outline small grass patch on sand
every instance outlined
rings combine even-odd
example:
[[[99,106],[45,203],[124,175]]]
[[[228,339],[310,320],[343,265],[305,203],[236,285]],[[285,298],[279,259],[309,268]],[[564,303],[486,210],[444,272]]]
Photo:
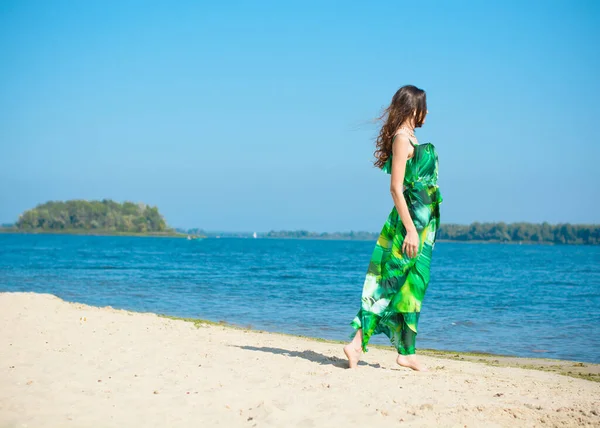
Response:
[[[174,320],[178,320],[193,323],[196,328],[199,328],[207,325],[212,326],[222,326],[230,328],[239,329],[243,329],[241,327],[226,323],[225,321],[220,321],[218,322],[200,319],[194,318],[190,318],[173,316],[162,314],[156,314],[160,317]]]

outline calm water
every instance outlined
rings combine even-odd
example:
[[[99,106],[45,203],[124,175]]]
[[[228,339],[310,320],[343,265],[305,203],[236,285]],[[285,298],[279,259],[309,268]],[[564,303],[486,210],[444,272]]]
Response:
[[[30,291],[51,293],[69,301],[228,322],[261,329],[334,339],[346,339],[352,331],[349,324],[359,307],[362,284],[374,242],[295,240],[212,239],[200,241],[158,238],[102,237],[0,234],[0,291]],[[464,351],[480,351],[512,355],[558,358],[600,363],[600,247],[440,243],[435,247],[431,279],[421,314],[418,347]],[[384,335],[375,337],[372,343],[389,343]]]

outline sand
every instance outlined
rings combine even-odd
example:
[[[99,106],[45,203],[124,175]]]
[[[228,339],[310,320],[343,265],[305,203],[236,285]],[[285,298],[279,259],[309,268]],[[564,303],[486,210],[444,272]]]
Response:
[[[395,366],[393,349],[372,348],[357,370],[348,370],[341,345],[298,337],[169,319],[149,313],[138,313],[66,302],[53,295],[29,293],[0,293],[0,427],[362,427],[461,427],[600,426],[600,383],[539,370],[488,365],[472,357],[471,361],[423,355],[422,360],[431,368],[430,372],[420,373]],[[584,364],[594,373],[598,366]],[[583,367],[569,362],[562,362],[566,366]],[[528,359],[514,359],[529,365]]]

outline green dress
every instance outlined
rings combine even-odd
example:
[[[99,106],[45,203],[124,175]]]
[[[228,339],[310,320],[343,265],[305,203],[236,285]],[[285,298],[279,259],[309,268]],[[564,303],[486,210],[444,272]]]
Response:
[[[375,334],[385,333],[401,355],[415,354],[415,342],[421,305],[430,279],[430,267],[432,252],[440,223],[439,205],[443,200],[437,184],[438,176],[438,157],[433,144],[415,144],[409,140],[414,147],[414,156],[407,160],[404,181],[404,196],[412,219],[419,235],[419,247],[417,256],[410,258],[402,252],[402,245],[407,232],[395,206],[390,213],[378,239],[372,255],[364,283],[361,302],[361,308],[351,324],[355,330],[362,329],[362,348],[366,352],[370,337]],[[391,175],[392,155],[381,170]]]

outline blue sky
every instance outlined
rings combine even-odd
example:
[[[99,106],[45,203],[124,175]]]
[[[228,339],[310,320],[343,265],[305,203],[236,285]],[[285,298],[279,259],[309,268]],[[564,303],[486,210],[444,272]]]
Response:
[[[23,211],[48,200],[113,198],[157,205],[171,226],[237,231],[297,229],[320,231],[379,230],[393,205],[389,192],[389,176],[372,167],[373,140],[378,130],[372,121],[400,86],[410,83],[427,90],[429,114],[426,125],[417,132],[421,142],[434,142],[439,154],[443,222],[502,221],[600,223],[600,130],[600,3],[593,1],[466,2],[428,1],[335,2],[319,1],[286,2],[118,1],[93,2],[4,0],[0,6],[0,222],[14,222]]]

